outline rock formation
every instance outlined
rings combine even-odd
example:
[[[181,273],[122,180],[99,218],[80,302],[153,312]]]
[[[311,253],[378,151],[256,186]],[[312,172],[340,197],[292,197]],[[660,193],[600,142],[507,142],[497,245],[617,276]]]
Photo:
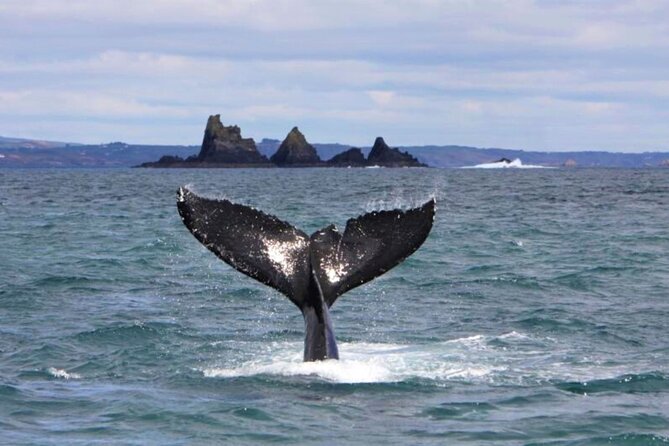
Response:
[[[295,126],[288,134],[281,144],[279,148],[275,154],[271,156],[270,161],[280,166],[308,166],[321,164],[322,162],[315,148],[307,142],[304,136]]]
[[[173,168],[250,167],[361,167],[376,165],[386,167],[428,167],[406,152],[402,152],[395,148],[390,148],[381,137],[377,138],[368,158],[364,157],[362,150],[358,148],[351,148],[336,155],[326,162],[321,160],[314,146],[310,145],[297,127],[293,128],[279,146],[277,140],[264,139],[258,147],[252,138],[242,138],[240,129],[237,125],[225,126],[220,122],[220,115],[212,115],[208,119],[200,152],[185,159],[179,156],[165,155],[159,161],[142,163],[139,167]],[[265,154],[278,145],[278,149],[269,159],[257,149],[260,146]]]
[[[157,164],[162,165],[170,165],[175,164],[182,163],[185,161],[182,157],[174,155],[164,155],[158,160]]]
[[[338,154],[333,157],[326,162],[330,165],[344,167],[350,166],[355,167],[365,166],[367,162],[360,148],[352,148],[348,150]]]
[[[211,115],[208,120],[202,144],[201,150],[197,158],[199,162],[230,164],[244,164],[267,163],[267,158],[258,152],[253,138],[242,138],[239,126],[224,126],[220,120],[220,115]]]
[[[427,167],[425,164],[421,163],[414,157],[407,152],[402,152],[396,148],[391,148],[387,145],[382,137],[377,137],[368,157],[367,161],[369,165],[377,165],[387,167]]]

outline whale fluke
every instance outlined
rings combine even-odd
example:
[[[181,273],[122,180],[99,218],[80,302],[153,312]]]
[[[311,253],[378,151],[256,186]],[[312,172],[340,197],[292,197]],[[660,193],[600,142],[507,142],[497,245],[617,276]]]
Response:
[[[310,278],[309,257],[309,236],[287,223],[253,208],[223,200],[208,199],[196,195],[186,188],[180,188],[178,194],[178,210],[185,225],[200,242],[225,262],[239,271],[281,292],[301,308],[305,300]]]
[[[396,210],[372,212],[347,221],[344,233],[340,234],[335,226],[331,225],[314,233],[311,237],[311,265],[328,306],[331,306],[340,295],[381,275],[395,266],[418,249],[426,239],[432,227],[435,209],[435,200],[431,200],[420,207],[405,211]]]
[[[183,186],[177,193],[177,207],[184,224],[202,244],[235,269],[283,293],[301,310],[305,320],[306,331],[304,360],[338,359],[338,353],[328,309],[340,295],[379,276],[395,266],[419,248],[429,234],[434,219],[435,203],[432,199],[420,207],[406,211],[396,210],[372,212],[349,220],[342,235],[333,224],[308,236],[288,223],[258,210],[222,199],[210,199],[198,196]]]

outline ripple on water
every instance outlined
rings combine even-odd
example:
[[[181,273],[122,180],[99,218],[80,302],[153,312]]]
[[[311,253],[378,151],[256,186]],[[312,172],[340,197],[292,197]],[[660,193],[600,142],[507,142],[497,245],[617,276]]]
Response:
[[[579,438],[574,440],[561,440],[541,442],[530,442],[525,444],[525,446],[666,446],[669,442],[669,437],[652,434],[630,432],[616,435],[586,436],[575,434],[573,436]]]
[[[89,343],[101,343],[107,345],[121,345],[125,346],[136,345],[142,345],[151,340],[160,340],[165,335],[170,333],[177,332],[183,328],[179,324],[174,323],[152,322],[145,323],[141,322],[137,322],[129,325],[122,325],[118,324],[79,333],[74,337],[79,341]]]
[[[438,406],[427,409],[422,414],[434,420],[457,419],[461,418],[472,419],[480,419],[488,416],[488,412],[493,411],[498,409],[495,405],[483,402],[454,402],[450,403],[444,403]]]
[[[654,373],[634,374],[628,374],[614,378],[594,380],[581,382],[568,382],[557,384],[557,387],[562,390],[583,395],[606,392],[625,393],[648,393],[665,392],[669,391],[669,378],[666,374],[655,372]]]
[[[376,444],[651,445],[668,444],[667,388],[667,311],[669,231],[667,198],[669,170],[568,170],[481,173],[439,170],[287,169],[271,170],[98,170],[2,171],[0,234],[0,437],[6,444],[172,444],[193,443]],[[233,270],[200,245],[182,225],[174,207],[175,189],[186,182],[197,185],[205,195],[226,197],[261,208],[310,232],[333,222],[340,224],[370,208],[414,205],[435,194],[440,204],[432,234],[416,254],[385,276],[342,297],[332,312],[343,360],[303,364],[302,320],[290,301]]]

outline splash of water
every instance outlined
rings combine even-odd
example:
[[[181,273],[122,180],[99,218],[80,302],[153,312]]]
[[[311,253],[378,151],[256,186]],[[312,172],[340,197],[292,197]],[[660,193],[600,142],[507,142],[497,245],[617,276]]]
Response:
[[[264,356],[228,365],[214,365],[200,370],[207,378],[228,378],[264,375],[279,376],[311,376],[325,381],[337,383],[386,383],[401,382],[416,379],[433,381],[440,383],[451,381],[479,382],[493,384],[534,384],[538,382],[570,380],[583,381],[614,377],[643,370],[643,364],[639,364],[639,370],[632,371],[627,367],[603,362],[591,357],[585,358],[581,361],[565,360],[565,351],[556,340],[550,338],[534,339],[527,335],[513,331],[497,336],[476,335],[427,345],[411,345],[356,342],[341,344],[341,359],[315,362],[302,362],[301,344],[293,342],[274,343]]]

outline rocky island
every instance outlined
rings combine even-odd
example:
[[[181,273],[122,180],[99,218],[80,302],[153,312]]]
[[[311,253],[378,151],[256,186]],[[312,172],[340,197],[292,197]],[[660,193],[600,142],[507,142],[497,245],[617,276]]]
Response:
[[[350,149],[338,154],[331,158],[328,162],[329,163],[334,166],[349,167],[347,166],[356,167],[363,167],[368,165],[367,161],[365,157],[360,148],[352,148]]]
[[[372,165],[386,167],[413,167],[417,166],[424,167],[428,167],[424,164],[420,163],[417,159],[407,152],[403,152],[396,148],[391,148],[387,145],[382,137],[377,137],[370,153],[367,159],[367,164]]]
[[[305,136],[295,126],[288,134],[281,144],[276,153],[270,157],[270,161],[279,166],[285,166],[296,167],[305,166],[309,167],[322,164],[322,162],[315,148],[307,142]]]
[[[170,167],[174,168],[193,167],[273,167],[268,159],[257,150],[255,142],[252,138],[243,138],[239,126],[224,126],[220,120],[220,115],[212,115],[208,119],[200,152],[197,156],[191,156],[184,159],[178,156],[165,155],[156,162],[143,163],[139,167]]]
[[[220,120],[220,115],[213,115],[208,118],[200,153],[184,159],[178,156],[167,155],[154,162],[143,163],[138,167],[163,168],[224,168],[247,167],[366,167],[370,166],[389,167],[428,167],[411,155],[396,148],[390,148],[381,137],[377,138],[367,159],[359,148],[351,148],[326,161],[321,160],[314,146],[309,143],[297,127],[293,128],[282,142],[276,152],[269,159],[258,151],[256,144],[252,138],[243,138],[239,126],[224,126]]]

